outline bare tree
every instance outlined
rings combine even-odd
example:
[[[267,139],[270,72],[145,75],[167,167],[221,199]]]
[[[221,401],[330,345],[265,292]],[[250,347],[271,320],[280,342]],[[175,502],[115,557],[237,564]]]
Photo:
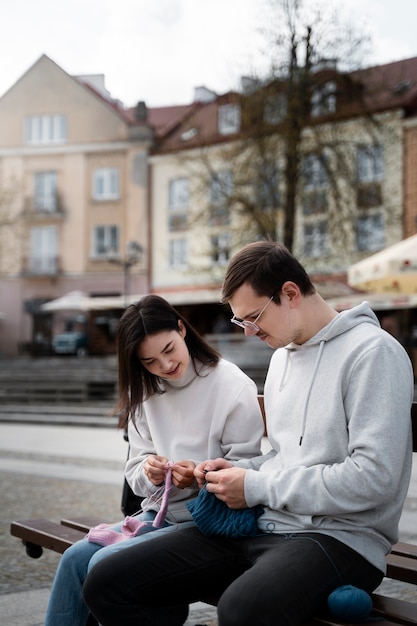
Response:
[[[12,181],[7,186],[0,188],[0,275],[17,272],[16,258],[17,260],[17,252],[20,248],[22,236],[22,222],[21,217],[17,212],[14,204],[18,193],[18,187],[17,183]]]
[[[399,113],[383,113],[380,96],[386,88],[383,76],[370,71],[360,70],[360,64],[370,48],[370,39],[359,27],[346,20],[342,23],[338,15],[318,5],[313,9],[305,10],[302,0],[272,0],[273,15],[269,20],[272,31],[272,57],[269,69],[264,76],[246,76],[244,93],[229,94],[229,102],[238,104],[241,111],[241,130],[237,136],[217,148],[215,160],[212,147],[201,142],[199,158],[202,191],[214,183],[216,187],[217,206],[235,216],[237,227],[234,231],[235,242],[239,244],[239,232],[243,238],[280,238],[291,251],[296,247],[298,256],[316,257],[333,255],[343,267],[343,253],[357,248],[357,235],[352,225],[360,219],[361,210],[381,206],[382,200],[380,163],[388,158],[387,150],[383,155],[383,145],[397,146],[390,158],[397,158],[400,134]],[[400,223],[401,203],[397,203],[389,211],[385,201],[385,218]],[[358,158],[362,158],[374,173],[363,180],[358,174]],[[209,218],[216,209],[216,203],[209,201]],[[207,209],[202,207],[201,216],[207,221]],[[189,162],[195,168],[195,152]],[[223,172],[219,173],[218,162],[223,162]],[[226,177],[224,167],[231,172]]]

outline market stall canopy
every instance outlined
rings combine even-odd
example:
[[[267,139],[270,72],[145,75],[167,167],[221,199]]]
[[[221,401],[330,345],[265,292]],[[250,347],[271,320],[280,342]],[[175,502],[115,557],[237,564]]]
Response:
[[[417,293],[417,235],[414,235],[391,246],[352,265],[348,270],[348,282],[350,286],[372,292],[391,292],[407,294]]]
[[[146,294],[138,294],[126,296],[114,296],[92,297],[81,291],[72,291],[64,295],[41,305],[40,310],[44,312],[51,312],[68,310],[73,311],[88,311],[101,310],[124,309],[130,304],[136,302],[142,298]],[[172,306],[207,303],[220,303],[220,288],[215,289],[193,289],[160,293],[156,294],[165,298]]]
[[[45,312],[51,312],[68,310],[73,311],[108,310],[115,309],[124,309],[127,305],[140,299],[143,295],[126,296],[90,297],[85,293],[81,291],[72,291],[58,298],[41,305],[40,309]]]
[[[404,294],[383,292],[385,293],[357,293],[346,296],[342,296],[326,299],[326,302],[332,307],[338,311],[346,310],[358,305],[364,301],[368,302],[373,311],[398,310],[417,307],[417,294]]]

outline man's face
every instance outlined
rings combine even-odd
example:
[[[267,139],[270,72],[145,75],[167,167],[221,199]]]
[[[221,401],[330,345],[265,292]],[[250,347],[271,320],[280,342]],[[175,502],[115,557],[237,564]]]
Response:
[[[259,330],[256,334],[260,340],[266,342],[270,347],[274,349],[286,346],[292,341],[296,341],[299,334],[295,326],[296,317],[294,309],[291,304],[291,300],[287,295],[284,290],[279,294],[281,302],[278,305],[273,299],[267,307],[268,300],[268,296],[259,296],[248,283],[245,283],[235,291],[229,302],[232,311],[236,318],[249,321],[254,322],[266,305],[266,307],[262,314],[256,322]],[[243,330],[248,335],[254,333]]]

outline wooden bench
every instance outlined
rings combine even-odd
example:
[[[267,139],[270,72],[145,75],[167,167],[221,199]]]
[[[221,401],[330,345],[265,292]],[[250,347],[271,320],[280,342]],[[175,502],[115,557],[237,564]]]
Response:
[[[78,540],[83,539],[90,528],[104,521],[98,517],[75,517],[62,519],[60,523],[44,519],[22,520],[12,521],[10,529],[11,535],[21,539],[26,548],[27,555],[38,559],[42,554],[43,549],[49,549],[62,554],[66,549]],[[417,603],[410,602],[373,593],[373,620],[384,620],[383,626],[417,626]],[[390,554],[386,556],[387,566],[387,578],[406,583],[417,585],[417,545],[403,542],[399,542],[394,545]],[[414,402],[411,411],[413,439],[413,450],[417,453],[417,402]],[[312,620],[307,626],[317,626],[325,624],[329,626],[340,626],[341,621],[319,617]],[[260,405],[263,413],[263,397],[259,396]],[[206,598],[201,598],[202,601],[212,603]],[[361,626],[369,626],[369,622],[364,622]]]

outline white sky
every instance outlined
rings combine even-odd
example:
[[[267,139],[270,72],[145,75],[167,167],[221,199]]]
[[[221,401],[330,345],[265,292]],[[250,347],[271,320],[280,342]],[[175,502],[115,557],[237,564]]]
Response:
[[[202,85],[221,93],[238,86],[240,76],[263,67],[265,59],[260,52],[263,39],[260,33],[266,0],[13,0],[3,3],[0,13],[0,97],[45,53],[70,74],[105,74],[107,87],[112,96],[131,106],[142,99],[150,106],[190,103],[193,99],[194,87]],[[367,65],[417,56],[417,0],[326,0],[338,7],[344,7],[353,22],[371,34],[374,52]]]

